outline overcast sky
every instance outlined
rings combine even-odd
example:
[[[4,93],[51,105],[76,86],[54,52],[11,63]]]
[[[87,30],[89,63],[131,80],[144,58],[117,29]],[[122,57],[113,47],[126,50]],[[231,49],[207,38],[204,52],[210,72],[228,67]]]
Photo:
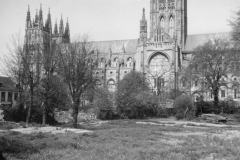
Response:
[[[139,38],[139,22],[142,16],[142,8],[146,8],[146,16],[149,25],[149,18],[150,0],[0,0],[1,9],[0,10],[0,57],[6,52],[6,43],[8,43],[10,36],[20,31],[23,37],[25,30],[25,24],[28,5],[30,5],[31,19],[35,17],[36,9],[40,9],[40,4],[42,4],[43,16],[45,22],[49,8],[51,9],[52,24],[54,25],[56,18],[58,25],[62,13],[65,27],[67,18],[67,16],[69,21],[71,38],[78,34],[88,33],[91,39],[96,41],[103,40],[135,39]],[[240,9],[240,0],[188,0],[188,34],[199,34],[221,32],[229,32],[230,28],[227,21],[233,16],[233,11],[236,11]]]

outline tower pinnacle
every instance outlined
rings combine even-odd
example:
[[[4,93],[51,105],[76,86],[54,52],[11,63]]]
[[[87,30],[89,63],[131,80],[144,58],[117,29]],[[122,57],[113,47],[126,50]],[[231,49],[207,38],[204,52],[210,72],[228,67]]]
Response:
[[[146,20],[145,17],[145,8],[143,8],[143,11],[142,20]]]
[[[30,11],[29,4],[28,6],[28,10],[26,20],[26,28],[32,27],[31,26],[31,22]]]
[[[54,34],[57,35],[58,33],[57,20],[56,18],[56,20],[54,30]]]
[[[140,19],[140,41],[144,43],[146,42],[147,38],[147,21],[145,17],[145,8],[143,8],[142,19],[141,21]]]
[[[59,34],[62,35],[64,34],[64,29],[63,22],[62,15],[61,13],[61,17],[59,29]]]

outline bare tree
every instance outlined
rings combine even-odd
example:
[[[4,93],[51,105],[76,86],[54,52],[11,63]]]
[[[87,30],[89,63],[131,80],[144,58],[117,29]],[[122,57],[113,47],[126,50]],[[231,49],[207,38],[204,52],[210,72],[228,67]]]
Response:
[[[194,52],[192,61],[190,63],[189,67],[195,66],[195,74],[198,74],[204,84],[212,93],[214,97],[214,105],[218,107],[219,99],[218,94],[221,86],[227,83],[223,79],[222,81],[222,77],[227,75],[228,73],[232,72],[234,62],[237,58],[238,60],[237,50],[234,49],[232,44],[229,42],[219,39],[215,39],[197,47]]]
[[[2,61],[5,66],[2,68],[2,72],[9,77],[13,78],[13,79],[17,84],[20,92],[23,87],[23,67],[22,58],[24,55],[24,47],[23,42],[21,38],[21,32],[17,33],[11,37],[10,42],[7,46],[8,51],[4,58],[3,57]]]
[[[59,66],[58,71],[61,76],[62,76],[68,87],[70,93],[70,97],[72,102],[73,118],[73,125],[76,129],[77,125],[77,120],[80,106],[84,92],[88,90],[89,88],[94,86],[96,82],[96,79],[93,73],[97,64],[98,58],[97,60],[98,55],[94,51],[94,47],[92,43],[88,42],[88,40],[87,36],[83,36],[81,40],[80,41],[76,41],[70,44],[62,44],[58,53],[58,60]]]
[[[30,95],[30,105],[26,105],[28,106],[28,111],[26,119],[26,123],[29,123],[31,114],[31,112],[33,105],[34,89],[37,85],[38,84],[40,79],[41,65],[41,57],[40,53],[41,49],[41,46],[37,44],[28,44],[27,41],[23,42],[20,32],[12,36],[10,44],[7,45],[8,53],[4,59],[5,68],[3,70],[4,73],[10,77],[12,77],[17,84],[19,91],[20,95],[19,99],[25,106],[29,100],[28,97],[29,93]]]
[[[30,96],[30,105],[28,106],[28,110],[26,120],[27,125],[30,121],[31,113],[31,111],[34,105],[34,87],[35,89],[38,85],[40,81],[41,77],[42,64],[41,57],[41,47],[43,47],[39,44],[33,44],[31,45],[27,43],[24,46],[24,54],[22,58],[23,68],[23,75],[25,82],[26,87],[29,88]]]
[[[54,80],[57,83],[59,83],[54,75],[56,73],[57,65],[57,61],[56,54],[57,44],[55,43],[53,43],[49,45],[51,46],[46,46],[46,47],[42,49],[41,61],[42,63],[42,76],[39,86],[40,84],[41,89],[40,90],[40,96],[42,100],[41,104],[42,110],[42,124],[45,125],[46,123],[46,118],[47,110],[49,107],[49,101],[52,95],[53,95],[60,90],[61,90],[59,86],[56,84],[54,84]]]

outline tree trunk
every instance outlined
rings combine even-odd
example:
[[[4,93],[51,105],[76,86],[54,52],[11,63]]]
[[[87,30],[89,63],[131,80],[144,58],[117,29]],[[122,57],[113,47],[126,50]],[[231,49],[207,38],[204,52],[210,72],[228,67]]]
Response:
[[[31,103],[28,109],[27,118],[26,117],[26,122],[28,125],[30,121],[31,111],[31,110],[33,106],[33,85],[31,85],[30,88],[31,92],[30,90],[31,94]]]
[[[45,105],[43,101],[42,105],[43,109],[43,113],[42,117],[43,115],[42,120],[42,125],[46,125],[46,113],[47,105],[46,107],[47,103],[46,101]]]
[[[219,98],[218,97],[218,88],[213,90],[214,100],[214,104],[217,108],[218,106]]]
[[[78,111],[79,107],[79,102],[74,102],[73,107],[73,127],[76,128],[77,128],[78,120],[78,115],[79,109]]]

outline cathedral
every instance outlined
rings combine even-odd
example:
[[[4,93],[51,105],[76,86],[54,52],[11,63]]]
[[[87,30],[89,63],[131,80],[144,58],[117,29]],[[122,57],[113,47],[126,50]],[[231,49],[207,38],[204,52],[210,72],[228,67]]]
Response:
[[[145,8],[142,12],[142,17],[140,21],[139,35],[138,39],[121,40],[111,41],[100,41],[95,43],[100,51],[99,65],[95,74],[99,76],[99,84],[107,84],[110,91],[115,91],[117,82],[123,78],[128,73],[132,70],[143,72],[154,94],[158,96],[162,92],[168,92],[171,90],[179,90],[184,94],[192,95],[195,99],[201,95],[208,101],[214,100],[210,90],[201,91],[201,85],[199,81],[199,75],[192,75],[190,87],[187,83],[187,77],[184,76],[183,71],[186,66],[188,66],[194,49],[199,45],[201,45],[210,40],[217,38],[229,39],[229,33],[216,33],[210,34],[188,35],[187,30],[187,25],[188,21],[187,16],[187,0],[150,0],[150,21],[145,16]],[[226,86],[222,86],[219,95],[220,100],[224,100],[228,97],[232,97],[236,101],[240,102],[239,91],[239,85],[236,83],[231,83],[238,81],[240,77],[235,74],[229,74],[225,81],[231,82]],[[150,33],[148,33],[148,28],[150,25]]]
[[[143,7],[139,28],[139,39],[104,41],[95,41],[93,44],[97,46],[99,54],[99,62],[94,74],[98,77],[98,85],[106,85],[111,92],[115,92],[117,82],[123,78],[128,73],[133,70],[138,71],[143,73],[149,83],[150,87],[155,95],[158,95],[162,92],[167,92],[171,90],[179,90],[186,94],[190,94],[196,97],[202,95],[204,96],[205,100],[213,100],[213,98],[210,91],[199,92],[201,86],[198,82],[199,77],[195,76],[190,78],[192,82],[190,88],[187,87],[186,82],[186,78],[182,73],[183,69],[188,65],[194,48],[214,38],[229,38],[229,33],[221,33],[194,35],[188,35],[187,30],[187,0],[150,0],[150,21],[145,16],[145,10]],[[64,27],[62,17],[58,28],[56,20],[53,32],[52,27],[50,9],[44,26],[41,6],[38,15],[38,11],[31,22],[30,11],[27,12],[26,27],[25,43],[29,45],[34,50],[36,44],[43,45],[46,49],[53,43],[70,43],[70,33],[69,25],[68,21],[64,31]],[[240,101],[239,92],[239,86],[230,84],[221,88],[220,95],[220,100],[224,100],[229,96],[233,97],[235,101]],[[238,81],[239,79],[238,75],[229,74],[228,81]],[[150,31],[148,34],[148,26]]]

